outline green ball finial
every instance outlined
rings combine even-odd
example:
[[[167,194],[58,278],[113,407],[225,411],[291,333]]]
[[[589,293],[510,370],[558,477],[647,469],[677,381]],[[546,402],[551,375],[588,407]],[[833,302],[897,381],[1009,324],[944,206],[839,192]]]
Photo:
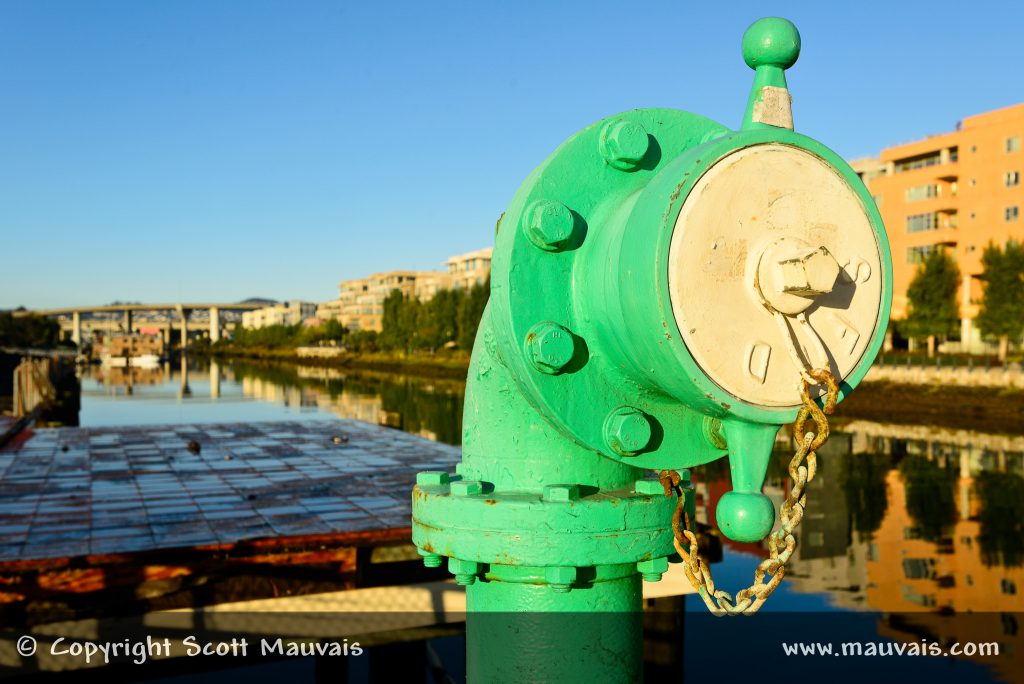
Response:
[[[766,65],[776,66],[786,69],[792,66],[798,59],[801,45],[800,35],[795,25],[786,19],[775,17],[767,17],[754,22],[744,33],[742,41],[742,50],[745,63],[753,69]]]

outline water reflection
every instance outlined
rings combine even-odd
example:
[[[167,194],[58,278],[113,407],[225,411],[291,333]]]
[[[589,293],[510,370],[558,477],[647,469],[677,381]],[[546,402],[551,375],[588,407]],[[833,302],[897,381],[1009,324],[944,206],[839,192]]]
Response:
[[[817,476],[808,487],[808,508],[798,535],[799,544],[793,559],[792,586],[800,591],[829,593],[837,607],[899,612],[919,610],[958,611],[1024,611],[1024,512],[1024,438],[911,426],[898,426],[858,421],[847,424],[819,454]],[[717,466],[696,470],[701,495],[698,519],[710,520],[718,500],[730,487],[724,470]],[[791,454],[784,432],[764,491],[779,505],[788,493],[789,481],[784,470]],[[763,545],[726,543],[730,550],[765,556]]]
[[[817,476],[808,487],[808,506],[784,586],[794,593],[826,595],[833,608],[901,615],[900,620],[879,622],[879,634],[903,641],[926,638],[938,641],[999,641],[1008,653],[1021,648],[1018,620],[1024,605],[1024,438],[919,426],[903,426],[857,421],[844,425],[819,454]],[[729,489],[728,472],[719,464],[695,469],[699,498],[698,520],[711,520],[719,498]],[[791,456],[790,437],[784,432],[772,463],[765,492],[779,505],[790,490],[785,470]],[[726,542],[726,565],[742,556],[767,557],[763,545]],[[949,617],[965,613],[991,613],[990,619],[967,622]]]
[[[820,595],[834,608],[887,611],[1024,611],[1024,438],[919,426],[901,426],[854,420],[840,426],[819,454],[817,475],[808,488],[809,501],[787,585],[790,601],[794,593]],[[162,398],[180,407],[198,405],[202,410],[179,418],[190,421],[281,419],[328,414],[391,426],[451,444],[460,444],[464,382],[334,369],[236,361],[225,364],[197,364],[155,369],[91,368],[83,376],[83,424],[98,424],[114,410],[98,416],[91,410],[103,399],[123,418],[129,406],[139,406],[143,398]],[[698,521],[714,525],[713,510],[729,487],[727,460],[694,469],[699,498]],[[779,506],[789,492],[788,462],[792,453],[785,428],[769,470],[765,492]],[[723,567],[736,563],[750,565],[767,554],[763,545],[727,542]],[[159,401],[135,422],[173,422],[177,418]]]
[[[331,368],[233,361],[227,364],[184,359],[152,368],[90,366],[81,370],[84,408],[83,425],[96,425],[237,420],[248,411],[249,419],[294,419],[298,413],[303,416],[326,414],[390,426],[450,444],[460,445],[464,382]],[[126,398],[151,400],[146,405],[122,403]]]
[[[878,635],[905,641],[925,639],[941,642],[998,641],[1005,652],[1024,650],[1018,622],[1024,602],[1024,438],[923,426],[892,425],[863,421],[841,423],[819,455],[817,476],[808,487],[808,506],[786,580],[765,607],[769,610],[871,611],[891,616],[876,625]],[[464,383],[389,374],[235,361],[223,364],[186,364],[150,369],[87,369],[83,378],[83,425],[130,421],[141,423],[287,419],[332,415],[388,425],[452,444],[460,444]],[[743,586],[766,551],[763,545],[725,542],[725,556],[713,569],[723,588]],[[729,487],[727,460],[693,470],[698,496],[698,521],[713,524],[714,507]],[[788,463],[792,453],[790,436],[785,428],[769,468],[765,491],[779,507],[789,491]],[[983,621],[953,620],[950,614],[987,613]],[[1000,668],[1013,660],[985,663]],[[131,408],[152,407],[133,414]]]

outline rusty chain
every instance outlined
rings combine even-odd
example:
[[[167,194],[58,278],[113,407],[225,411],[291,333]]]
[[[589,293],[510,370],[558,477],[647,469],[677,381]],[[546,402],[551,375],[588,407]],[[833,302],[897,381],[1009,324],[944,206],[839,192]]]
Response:
[[[785,576],[785,567],[796,546],[794,532],[802,520],[806,503],[805,485],[813,479],[816,471],[816,452],[829,437],[829,428],[827,416],[832,414],[838,398],[838,382],[828,370],[820,368],[807,371],[812,378],[828,388],[823,408],[819,407],[810,396],[810,384],[806,378],[802,379],[800,388],[802,404],[794,424],[794,436],[804,434],[789,465],[789,473],[794,483],[791,491],[780,509],[780,528],[768,537],[769,557],[760,563],[755,571],[753,584],[733,595],[716,588],[710,569],[699,553],[697,539],[692,529],[692,524],[684,509],[684,497],[679,488],[680,476],[674,469],[659,472],[659,480],[665,488],[666,496],[671,496],[674,490],[679,497],[672,521],[674,547],[681,558],[686,577],[698,592],[711,613],[718,616],[756,613]],[[816,428],[815,432],[804,432],[808,418],[812,419]]]

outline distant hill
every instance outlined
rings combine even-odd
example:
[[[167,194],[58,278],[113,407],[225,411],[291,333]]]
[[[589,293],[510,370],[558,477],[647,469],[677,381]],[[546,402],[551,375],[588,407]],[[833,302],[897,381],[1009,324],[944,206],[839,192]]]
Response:
[[[238,303],[245,304],[256,304],[266,306],[276,305],[278,302],[272,299],[257,297],[251,297],[253,298],[248,298]]]

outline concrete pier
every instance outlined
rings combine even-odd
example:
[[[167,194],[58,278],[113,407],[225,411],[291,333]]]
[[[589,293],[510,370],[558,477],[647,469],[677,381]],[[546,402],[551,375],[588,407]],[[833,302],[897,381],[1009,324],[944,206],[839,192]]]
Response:
[[[220,312],[218,307],[210,307],[209,312],[209,339],[211,343],[219,341],[221,329],[220,322]]]

